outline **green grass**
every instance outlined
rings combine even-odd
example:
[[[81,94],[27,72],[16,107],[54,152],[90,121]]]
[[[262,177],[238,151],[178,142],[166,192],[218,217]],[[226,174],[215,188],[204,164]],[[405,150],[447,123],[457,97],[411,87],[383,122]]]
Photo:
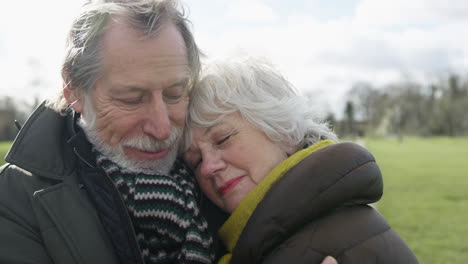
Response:
[[[378,210],[384,215],[391,225],[409,245],[421,263],[428,264],[468,263],[468,139],[434,138],[425,139],[419,138],[405,138],[401,144],[397,140],[365,139],[366,146],[374,155],[382,171],[384,179],[384,198],[378,203]]]
[[[3,141],[5,142],[0,142],[0,166],[4,164],[5,163],[4,158],[12,143],[13,142],[7,141]]]

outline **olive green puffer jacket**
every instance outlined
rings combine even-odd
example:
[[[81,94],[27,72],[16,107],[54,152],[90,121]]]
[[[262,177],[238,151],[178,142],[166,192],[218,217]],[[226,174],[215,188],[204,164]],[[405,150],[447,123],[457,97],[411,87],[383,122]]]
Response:
[[[272,186],[254,210],[242,232],[232,253],[231,264],[266,263],[270,264],[301,263],[307,264],[320,263],[328,255],[334,256],[340,264],[414,264],[419,262],[405,243],[378,212],[366,204],[379,200],[383,191],[383,185],[381,173],[373,157],[368,151],[354,143],[346,142],[331,145],[315,151],[290,169]]]

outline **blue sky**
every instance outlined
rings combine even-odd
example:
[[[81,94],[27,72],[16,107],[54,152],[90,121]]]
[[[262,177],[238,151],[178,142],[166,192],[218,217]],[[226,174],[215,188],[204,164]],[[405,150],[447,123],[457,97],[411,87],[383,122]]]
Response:
[[[208,57],[216,57],[246,55],[268,57],[301,92],[312,95],[313,103],[327,111],[342,112],[344,99],[347,91],[355,82],[364,81],[381,86],[406,78],[422,81],[432,81],[449,72],[466,72],[468,65],[468,1],[464,0],[292,0],[183,0],[187,8],[197,42]],[[0,86],[0,95],[8,95],[31,101],[36,96],[42,99],[52,95],[62,86],[59,71],[66,31],[71,18],[83,1],[77,0],[25,0],[4,2],[0,14],[0,71],[2,79]]]

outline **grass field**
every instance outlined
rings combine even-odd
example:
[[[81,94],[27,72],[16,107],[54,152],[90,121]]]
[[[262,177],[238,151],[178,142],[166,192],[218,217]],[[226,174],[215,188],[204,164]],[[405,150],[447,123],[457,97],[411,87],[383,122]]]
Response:
[[[451,264],[468,263],[468,139],[432,138],[428,139],[412,138],[405,138],[402,144],[396,140],[372,139],[365,139],[366,147],[373,153],[382,170],[385,185],[383,198],[378,204],[378,209],[407,243],[417,256],[421,264]],[[11,143],[4,142],[0,144],[0,153],[2,160]]]
[[[7,152],[11,145],[11,142],[7,141],[9,142],[0,142],[0,166],[4,164],[5,163],[4,158]]]
[[[402,144],[395,140],[380,140],[365,139],[366,146],[374,155],[382,170],[384,181],[384,195],[378,206],[378,210],[385,216],[392,226],[403,238],[414,252],[422,264],[468,263],[468,139],[433,138],[429,139],[411,138],[405,138]]]

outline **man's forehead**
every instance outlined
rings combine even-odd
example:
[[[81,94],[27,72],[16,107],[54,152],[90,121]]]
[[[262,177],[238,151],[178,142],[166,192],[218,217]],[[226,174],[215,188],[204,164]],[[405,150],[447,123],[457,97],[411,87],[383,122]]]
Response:
[[[104,54],[114,54],[122,56],[130,52],[134,55],[141,55],[145,57],[149,55],[157,55],[162,58],[160,59],[169,61],[187,59],[187,51],[184,39],[176,26],[170,22],[164,22],[160,27],[158,31],[148,37],[144,31],[133,27],[124,21],[116,20],[111,23],[104,34],[102,40],[103,50]]]

